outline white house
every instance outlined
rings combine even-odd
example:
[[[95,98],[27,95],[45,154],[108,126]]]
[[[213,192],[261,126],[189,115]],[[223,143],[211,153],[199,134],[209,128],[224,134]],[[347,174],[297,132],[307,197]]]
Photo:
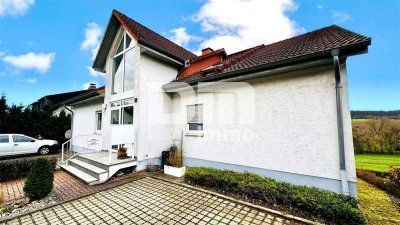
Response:
[[[168,40],[114,9],[93,66],[95,70],[106,74],[105,92],[73,103],[74,116],[71,142],[65,145],[66,164],[64,168],[92,184],[103,182],[120,168],[135,166],[136,170],[143,170],[149,162],[159,162],[162,151],[175,142],[182,143],[185,166],[207,166],[255,173],[291,183],[317,187],[356,196],[356,178],[347,87],[346,57],[367,52],[371,39],[336,26],[331,26],[272,44],[258,46],[228,55],[224,49],[214,50],[207,48],[198,56]],[[117,160],[114,151],[123,145],[128,148],[130,159]]]

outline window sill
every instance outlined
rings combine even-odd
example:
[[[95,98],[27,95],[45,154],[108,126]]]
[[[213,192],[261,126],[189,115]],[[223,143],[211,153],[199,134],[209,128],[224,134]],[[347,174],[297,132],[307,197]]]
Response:
[[[203,137],[204,135],[204,133],[202,132],[187,132],[186,131],[185,136],[192,136]]]

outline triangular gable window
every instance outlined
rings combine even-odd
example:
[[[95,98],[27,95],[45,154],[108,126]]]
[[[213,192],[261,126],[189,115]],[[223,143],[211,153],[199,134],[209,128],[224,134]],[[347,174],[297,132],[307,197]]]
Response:
[[[116,55],[120,54],[123,51],[128,49],[129,48],[133,47],[134,43],[133,41],[132,43],[132,39],[125,31],[122,38],[123,39],[121,39],[117,50],[115,54]]]

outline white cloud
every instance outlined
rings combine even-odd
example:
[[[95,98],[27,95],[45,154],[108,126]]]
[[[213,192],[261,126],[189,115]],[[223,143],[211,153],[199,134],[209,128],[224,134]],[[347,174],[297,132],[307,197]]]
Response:
[[[105,74],[100,72],[95,71],[92,67],[89,66],[85,67],[87,68],[90,74],[94,77],[105,77]]]
[[[96,87],[100,87],[99,86],[98,82],[91,81],[93,82],[87,82],[83,84],[82,84],[81,88],[87,90],[89,88],[90,84],[93,84],[91,83],[96,84]]]
[[[0,0],[0,17],[3,17],[8,15],[13,16],[20,16],[25,14],[31,6],[33,6],[35,2],[35,0]]]
[[[335,23],[342,23],[352,20],[352,18],[348,14],[334,10],[333,12],[332,10],[332,18],[334,19]]]
[[[3,61],[17,69],[28,70],[35,70],[41,73],[44,73],[48,71],[51,67],[51,66],[55,59],[55,53],[40,53],[28,52],[27,54],[15,56],[11,55],[7,55],[2,58]]]
[[[318,4],[317,7],[319,9],[323,9],[323,5],[322,4]]]
[[[37,79],[35,78],[29,78],[27,79],[18,79],[19,82],[23,82],[31,84],[33,84],[37,83]]]
[[[185,27],[182,27],[171,30],[170,29],[170,33],[174,33],[173,34],[170,38],[172,41],[179,45],[183,47],[187,47],[190,41],[199,41],[202,39],[199,37],[190,35],[186,32],[186,28]]]
[[[92,60],[94,59],[97,53],[100,43],[100,38],[102,34],[102,28],[97,24],[93,22],[89,23],[88,23],[86,28],[85,29],[85,38],[83,42],[81,44],[81,49],[84,50],[90,50],[92,54]]]
[[[289,18],[288,13],[292,12],[297,10],[297,6],[293,0],[267,1],[263,0],[208,0],[201,8],[198,13],[193,16],[193,21],[201,23],[202,30],[211,33],[211,37],[201,42],[199,50],[206,47],[211,47],[215,49],[224,48],[230,53],[261,44],[266,44],[274,42],[297,35],[298,34],[304,32],[304,28],[300,27],[297,23]],[[228,8],[227,10],[220,10]]]

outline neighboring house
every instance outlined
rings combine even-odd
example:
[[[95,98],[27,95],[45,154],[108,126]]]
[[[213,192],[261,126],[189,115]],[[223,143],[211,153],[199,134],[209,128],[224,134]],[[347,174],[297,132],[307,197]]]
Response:
[[[224,49],[214,50],[207,48],[198,56],[168,40],[114,9],[93,66],[94,70],[106,73],[106,83],[104,96],[96,96],[74,103],[73,136],[71,148],[75,152],[88,152],[70,158],[64,168],[91,184],[104,182],[120,168],[136,165],[136,170],[143,170],[148,162],[158,162],[162,151],[174,143],[182,143],[185,166],[207,166],[242,171],[247,171],[295,184],[311,186],[356,196],[356,179],[347,84],[346,63],[347,57],[367,52],[371,39],[337,26],[331,26],[268,45],[261,45],[228,55]],[[123,145],[128,148],[131,160],[117,161],[114,151]],[[80,140],[89,135],[98,135],[95,139]]]
[[[45,96],[39,99],[27,107],[30,109],[35,110],[41,110],[45,107],[52,107],[54,117],[59,115],[61,111],[65,111],[66,114],[70,114],[70,110],[67,109],[64,103],[65,102],[78,96],[92,91],[92,90],[97,88],[95,84],[90,84],[88,88],[88,90],[84,90],[71,92],[62,93],[50,95]]]

